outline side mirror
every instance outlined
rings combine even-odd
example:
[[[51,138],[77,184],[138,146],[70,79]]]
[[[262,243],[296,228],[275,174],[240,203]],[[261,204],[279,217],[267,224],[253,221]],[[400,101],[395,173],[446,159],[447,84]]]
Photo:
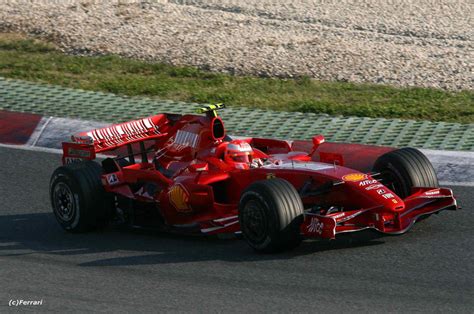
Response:
[[[313,147],[311,151],[308,155],[310,156],[314,154],[314,153],[321,144],[325,142],[325,139],[323,135],[319,134],[320,135],[313,136],[312,139]]]
[[[207,171],[208,171],[208,163],[194,163],[196,164],[192,164],[189,166],[189,170],[194,173],[198,172]]]
[[[316,149],[320,145],[325,142],[325,139],[323,135],[317,135],[312,138],[313,145],[313,149]]]

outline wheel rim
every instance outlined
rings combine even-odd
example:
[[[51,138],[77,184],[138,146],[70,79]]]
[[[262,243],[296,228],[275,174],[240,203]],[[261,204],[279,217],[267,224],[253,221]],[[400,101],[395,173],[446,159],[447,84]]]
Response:
[[[243,210],[242,217],[243,222],[241,227],[244,234],[251,243],[261,243],[266,239],[267,235],[268,226],[266,216],[266,212],[264,206],[259,202],[255,200],[248,201]]]
[[[75,215],[76,209],[73,193],[68,185],[62,182],[55,185],[53,192],[54,211],[57,217],[62,221],[67,222],[73,219]]]

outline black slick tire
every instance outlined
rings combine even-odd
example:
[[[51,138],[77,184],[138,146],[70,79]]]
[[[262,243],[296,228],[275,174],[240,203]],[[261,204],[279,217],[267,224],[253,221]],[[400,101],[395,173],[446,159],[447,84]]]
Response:
[[[248,244],[254,249],[259,252],[270,253],[292,249],[301,243],[300,226],[304,219],[304,208],[300,197],[295,187],[285,180],[278,178],[273,179],[258,181],[250,185],[241,195],[239,206],[239,220],[243,236]]]
[[[382,181],[382,183],[391,189],[402,198],[409,196],[413,187],[428,187],[435,188],[439,187],[438,180],[434,168],[426,156],[418,150],[414,148],[407,147],[395,150],[387,153],[379,157],[374,164],[373,171],[380,174],[378,178]]]
[[[101,182],[102,169],[100,165],[92,161],[85,161],[61,166],[54,171],[50,181],[50,197],[55,217],[58,222],[64,230],[74,233],[84,232],[103,227],[108,223],[112,215],[113,209],[113,197],[105,192]]]

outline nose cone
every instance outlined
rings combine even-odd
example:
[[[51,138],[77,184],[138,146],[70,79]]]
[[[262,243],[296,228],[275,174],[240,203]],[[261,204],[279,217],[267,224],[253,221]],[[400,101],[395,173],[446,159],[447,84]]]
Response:
[[[342,180],[347,184],[353,187],[361,193],[367,198],[371,199],[375,204],[383,205],[385,209],[390,211],[397,212],[403,211],[405,207],[403,200],[387,187],[369,175],[361,173],[351,173],[342,177]]]

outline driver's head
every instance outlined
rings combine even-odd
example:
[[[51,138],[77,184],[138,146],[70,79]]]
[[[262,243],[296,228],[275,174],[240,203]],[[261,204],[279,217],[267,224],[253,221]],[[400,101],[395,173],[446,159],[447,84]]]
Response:
[[[224,153],[224,161],[230,165],[238,169],[249,169],[251,163],[253,158],[253,151],[251,146],[246,142],[242,140],[233,140],[227,144]]]

